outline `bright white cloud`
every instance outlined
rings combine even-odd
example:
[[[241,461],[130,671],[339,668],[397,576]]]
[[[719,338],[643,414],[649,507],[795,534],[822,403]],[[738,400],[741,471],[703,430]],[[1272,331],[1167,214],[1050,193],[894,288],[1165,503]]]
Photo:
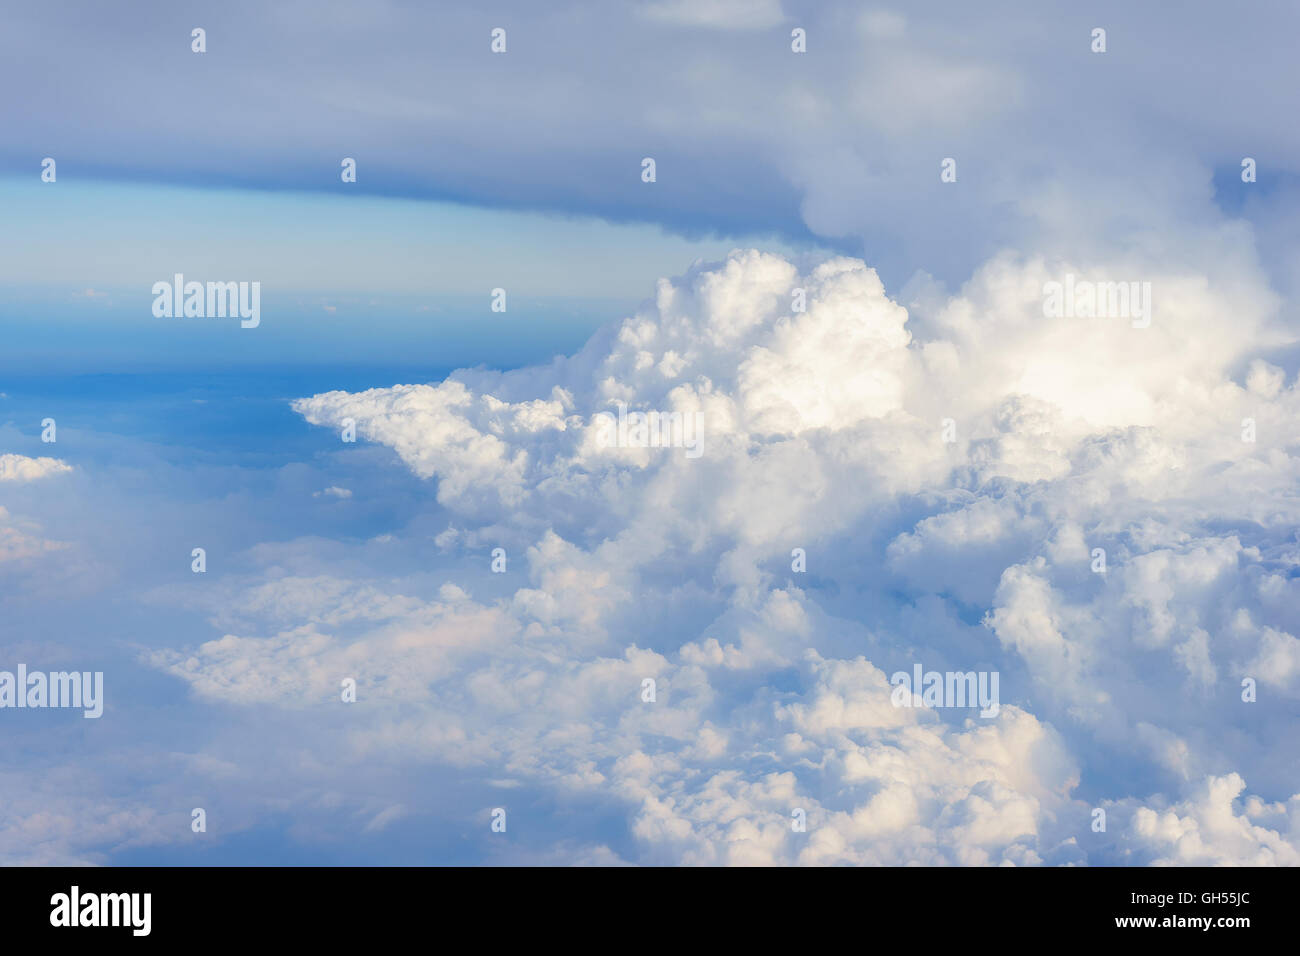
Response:
[[[703,863],[1035,863],[1231,859],[1285,863],[1296,854],[1294,805],[1277,770],[1279,699],[1296,694],[1297,539],[1296,385],[1258,359],[1241,382],[1233,370],[1270,342],[1271,297],[1234,273],[1218,280],[1163,271],[1150,328],[1121,319],[1044,318],[1043,281],[1071,267],[1003,255],[982,268],[963,291],[908,316],[862,263],[840,258],[801,273],[781,257],[744,251],[659,286],[654,303],[553,365],[504,373],[460,371],[442,383],[313,396],[294,405],[311,422],[336,429],[352,418],[363,438],[390,447],[415,474],[434,480],[452,523],[436,539],[459,561],[433,599],[331,578],[287,578],[250,588],[238,601],[256,630],[151,659],[211,698],[303,708],[332,706],[341,677],[356,677],[373,716],[349,727],[351,759],[426,760],[616,803],[638,843],[637,860]],[[893,706],[886,676],[918,661],[930,668],[1001,671],[1002,710],[997,719]],[[631,409],[700,412],[705,452],[694,460],[677,448],[609,447],[597,440],[597,414],[622,401]],[[1269,828],[1219,819],[1224,777],[1282,795]],[[1138,762],[1174,810],[1140,810],[1148,796],[1107,773],[1110,760]],[[1118,811],[1114,833],[1094,835],[1084,788]],[[486,574],[487,551],[499,545],[511,556],[507,575]],[[791,571],[792,548],[807,550],[808,578]],[[1175,838],[1192,820],[1203,831],[1192,849]],[[1244,677],[1257,679],[1263,698],[1241,700]],[[807,835],[789,828],[796,807],[809,818]],[[643,680],[656,681],[657,701],[641,702]],[[1242,441],[1245,417],[1256,421],[1255,442]],[[791,310],[803,288],[807,311]]]
[[[30,482],[46,477],[72,471],[72,467],[60,460],[47,457],[33,458],[16,454],[7,453],[0,456],[0,481],[21,482]]]

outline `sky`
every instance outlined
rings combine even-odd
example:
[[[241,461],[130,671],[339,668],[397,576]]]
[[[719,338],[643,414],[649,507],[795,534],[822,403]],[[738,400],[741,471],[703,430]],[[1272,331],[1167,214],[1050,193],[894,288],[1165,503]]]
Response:
[[[1300,346],[1300,156],[1292,5],[906,4],[729,0],[461,4],[49,2],[10,11],[0,38],[0,84],[28,92],[0,103],[0,722],[0,861],[7,864],[928,865],[1295,865],[1300,862]],[[258,317],[159,315],[156,286],[183,281],[259,283]],[[6,706],[5,673],[102,673],[102,709]],[[1124,305],[1051,311],[1047,290],[1124,286]],[[972,676],[992,700],[922,692],[929,673]]]

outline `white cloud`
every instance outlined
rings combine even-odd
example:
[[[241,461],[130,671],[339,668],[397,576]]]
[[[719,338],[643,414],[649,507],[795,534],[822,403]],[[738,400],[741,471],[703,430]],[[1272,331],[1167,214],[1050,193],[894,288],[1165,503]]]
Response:
[[[16,454],[7,453],[0,456],[0,481],[21,482],[29,482],[50,476],[72,471],[72,467],[60,460],[47,457],[33,458]]]
[[[331,486],[319,491],[313,493],[313,497],[332,497],[340,499],[347,499],[352,497],[352,491],[346,488],[335,486]]]
[[[1171,826],[1139,813],[1119,844],[1089,843],[1089,807],[1075,794],[1083,779],[1119,808],[1144,800],[1107,762],[1136,762],[1195,820],[1203,782],[1233,773],[1285,801],[1275,731],[1260,735],[1251,706],[1287,722],[1272,700],[1240,701],[1240,677],[1256,672],[1266,694],[1295,692],[1295,639],[1285,628],[1300,607],[1294,526],[1296,387],[1257,363],[1239,385],[1233,370],[1269,337],[1267,292],[1170,272],[1150,329],[1108,319],[1044,319],[1041,308],[1046,264],[1004,255],[989,263],[962,292],[911,318],[861,263],[835,259],[805,273],[776,256],[744,251],[659,286],[654,303],[553,365],[503,373],[460,371],[441,384],[321,394],[294,404],[309,421],[332,428],[353,417],[363,438],[389,446],[416,475],[432,479],[453,523],[435,541],[453,562],[435,599],[320,575],[251,586],[241,600],[243,634],[150,658],[209,697],[301,709],[333,706],[341,677],[356,677],[370,716],[349,725],[349,759],[423,760],[604,800],[614,793],[645,862],[1045,863],[1143,859],[1164,854]],[[894,708],[884,674],[919,661],[929,667],[1002,672],[999,718]],[[639,409],[694,410],[704,415],[704,455],[690,460],[678,449],[601,447],[593,416],[619,400]],[[1238,826],[1215,854],[1281,863],[1297,850],[1289,823],[1276,832]],[[509,574],[491,575],[480,555],[499,543],[511,554]],[[1241,441],[1240,419],[1249,412],[1260,423],[1255,444]],[[808,550],[809,577],[790,572],[791,548]],[[808,813],[808,835],[789,830],[794,807]],[[807,288],[807,312],[791,312],[793,289]],[[1091,570],[1094,546],[1108,552],[1105,574]],[[942,440],[942,418],[957,420],[956,442]],[[656,703],[640,701],[646,678],[657,682]]]
[[[1244,807],[1237,807],[1246,785],[1241,777],[1232,772],[1224,776],[1207,778],[1189,799],[1163,810],[1141,807],[1134,813],[1132,827],[1137,840],[1156,854],[1153,863],[1159,865],[1219,866],[1226,865],[1263,866],[1300,866],[1300,794],[1285,804],[1265,804],[1257,798],[1246,799]]]

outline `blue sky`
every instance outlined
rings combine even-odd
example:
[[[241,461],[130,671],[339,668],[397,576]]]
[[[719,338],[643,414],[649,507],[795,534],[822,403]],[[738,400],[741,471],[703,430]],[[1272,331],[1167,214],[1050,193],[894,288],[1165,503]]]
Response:
[[[1128,4],[871,5],[770,0],[654,0],[634,4],[142,3],[125,10],[80,2],[15,9],[0,37],[0,83],[34,92],[0,109],[0,669],[103,671],[106,713],[0,708],[0,862],[113,864],[1300,864],[1298,377],[1300,138],[1293,116],[1295,7],[1140,9]],[[262,322],[154,316],[152,285],[179,273],[194,281],[260,282]],[[1065,277],[1151,285],[1151,321],[1047,318],[1042,291]],[[893,676],[927,670],[1000,676],[999,712],[900,703]],[[600,416],[620,407],[701,422],[704,452],[601,441]]]
[[[599,220],[350,193],[341,181],[334,194],[286,190],[215,189],[71,179],[66,171],[56,183],[10,177],[0,187],[13,230],[4,239],[6,298],[0,317],[12,331],[3,361],[12,372],[30,371],[34,360],[45,368],[84,372],[163,370],[182,365],[222,367],[368,362],[379,366],[421,350],[441,368],[490,362],[519,365],[576,350],[610,314],[633,310],[649,290],[638,263],[666,274],[697,258],[718,259],[736,244],[736,239],[689,240],[651,224],[615,225]],[[254,344],[218,324],[188,323],[161,330],[151,311],[153,282],[171,280],[176,272],[198,279],[249,276],[262,283],[268,313],[275,315]],[[491,313],[491,294],[496,287],[508,290],[508,313]],[[815,245],[773,244],[792,253]]]

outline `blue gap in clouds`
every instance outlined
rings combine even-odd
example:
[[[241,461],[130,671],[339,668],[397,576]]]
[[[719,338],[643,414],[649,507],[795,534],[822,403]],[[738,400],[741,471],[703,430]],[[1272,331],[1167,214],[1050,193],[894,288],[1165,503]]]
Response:
[[[1213,172],[1212,183],[1215,204],[1227,215],[1251,219],[1251,205],[1279,197],[1284,194],[1300,191],[1300,175],[1288,172],[1271,170],[1259,165],[1259,156],[1257,160],[1257,181],[1252,183],[1242,182],[1241,175],[1243,171],[1240,165],[1216,167]]]

